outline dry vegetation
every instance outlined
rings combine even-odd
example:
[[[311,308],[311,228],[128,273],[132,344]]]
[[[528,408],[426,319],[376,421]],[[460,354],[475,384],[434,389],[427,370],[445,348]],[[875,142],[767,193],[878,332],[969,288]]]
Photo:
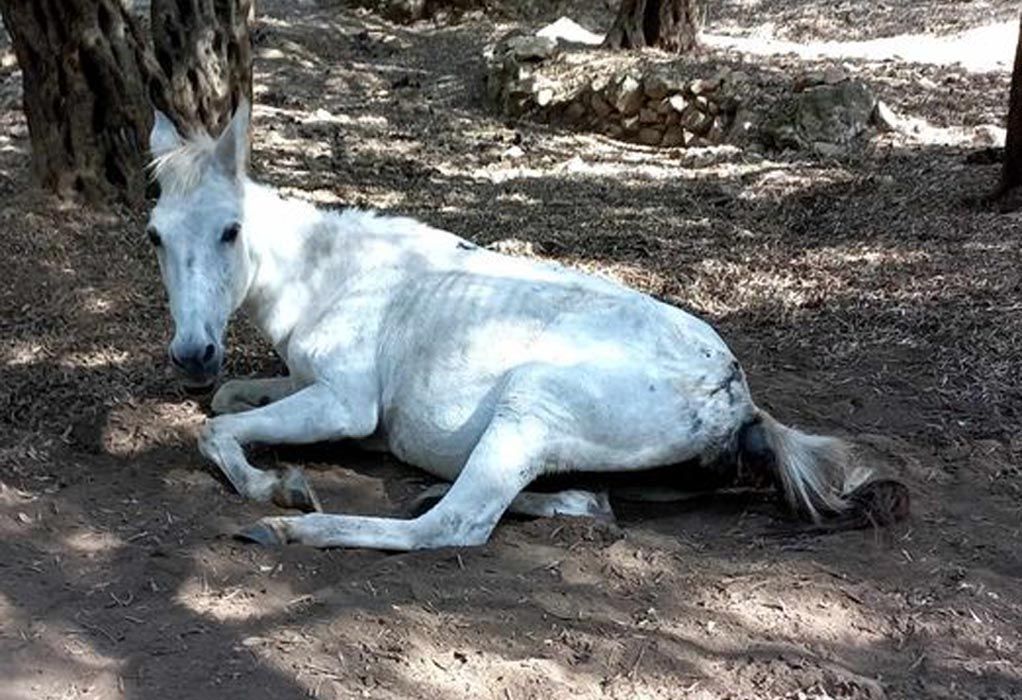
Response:
[[[460,22],[395,26],[345,3],[266,1],[257,26],[255,174],[298,196],[412,215],[467,236],[613,275],[712,320],[743,359],[762,403],[789,422],[854,438],[867,458],[910,484],[915,498],[913,518],[890,531],[788,536],[773,502],[761,493],[727,493],[654,509],[621,504],[619,527],[553,520],[506,522],[486,548],[390,556],[366,551],[262,550],[239,545],[227,534],[267,510],[241,501],[203,466],[191,440],[207,400],[183,395],[165,369],[166,314],[153,260],[136,214],[98,216],[40,199],[29,183],[26,134],[10,60],[0,70],[0,189],[3,193],[0,274],[0,698],[561,698],[1016,698],[1022,696],[1022,440],[1018,432],[1022,407],[1022,245],[1018,218],[963,208],[960,197],[991,187],[998,167],[965,162],[974,146],[962,138],[939,147],[901,136],[875,136],[860,153],[833,162],[798,153],[756,155],[727,148],[693,152],[656,151],[525,123],[505,124],[481,107],[482,47],[517,21],[534,25],[566,13],[596,29],[611,17],[599,3],[556,2],[509,17],[469,13]],[[710,13],[711,28],[750,33],[767,21],[797,40],[863,38],[916,31],[960,29],[1010,17],[1017,9],[1007,2],[836,3],[734,1]],[[1000,123],[1010,76],[900,62],[849,62],[896,109],[940,127]],[[262,450],[258,461],[323,465],[312,474],[328,511],[399,512],[423,479],[395,461],[335,446],[297,452]],[[231,374],[278,371],[272,352],[242,322],[233,331]],[[773,58],[778,71],[798,70],[795,59]]]

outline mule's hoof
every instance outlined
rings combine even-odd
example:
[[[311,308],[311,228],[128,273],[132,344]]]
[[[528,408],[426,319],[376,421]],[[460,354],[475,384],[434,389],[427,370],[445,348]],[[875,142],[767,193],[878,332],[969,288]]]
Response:
[[[910,492],[904,484],[893,479],[878,479],[864,483],[856,488],[848,497],[851,512],[856,514],[875,526],[888,526],[905,519],[910,513]]]
[[[287,539],[285,534],[282,529],[264,520],[262,520],[236,533],[233,537],[240,541],[256,544],[267,547],[275,547],[287,544]]]
[[[275,489],[273,500],[278,506],[295,509],[305,512],[321,512],[322,508],[319,500],[307,479],[301,470],[291,467],[282,475]]]

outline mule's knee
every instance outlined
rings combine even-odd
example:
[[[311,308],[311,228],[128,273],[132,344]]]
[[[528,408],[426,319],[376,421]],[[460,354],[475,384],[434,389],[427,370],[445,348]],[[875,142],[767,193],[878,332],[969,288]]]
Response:
[[[205,458],[214,463],[227,478],[238,493],[247,498],[261,502],[269,502],[277,499],[277,493],[281,488],[281,481],[278,475],[256,469],[247,463],[242,447],[230,432],[226,430],[221,418],[215,418],[206,421],[199,432],[198,441],[199,451]],[[308,502],[318,508],[318,502],[314,496]]]

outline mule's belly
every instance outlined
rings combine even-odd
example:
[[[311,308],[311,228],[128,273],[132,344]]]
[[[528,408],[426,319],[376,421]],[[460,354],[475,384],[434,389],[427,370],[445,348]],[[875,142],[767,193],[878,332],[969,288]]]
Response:
[[[451,377],[452,391],[432,392],[416,381],[395,389],[381,416],[381,434],[390,452],[403,461],[418,467],[442,479],[453,481],[460,472],[480,438],[492,420],[494,409],[499,396],[499,379],[491,382],[465,382],[463,377]]]
[[[628,471],[645,469],[692,460],[713,461],[728,449],[733,436],[754,409],[744,377],[734,360],[709,367],[705,359],[681,372],[676,361],[665,362],[649,356],[636,354],[622,362],[598,361],[566,366],[547,362],[522,363],[498,375],[474,376],[449,372],[419,377],[395,389],[382,414],[381,427],[390,451],[398,457],[443,479],[454,480],[493,421],[525,416],[547,425],[550,453],[543,471]]]
[[[642,468],[690,458],[732,428],[733,416],[747,410],[748,399],[742,378],[731,388],[737,366],[727,346],[707,324],[683,312],[627,290],[606,292],[603,288],[470,276],[437,276],[410,287],[389,316],[381,344],[381,428],[389,449],[399,458],[448,480],[457,476],[499,407],[513,404],[511,413],[539,413],[566,447],[556,459],[560,468],[609,470]],[[734,406],[724,405],[716,394],[728,387],[737,393]]]
[[[638,471],[696,460],[707,465],[730,452],[736,433],[754,409],[744,377],[736,365],[728,369],[715,384],[701,383],[704,377],[668,375],[659,368],[637,362],[635,366],[623,367],[595,364],[567,368],[548,365],[530,365],[514,368],[489,386],[462,387],[455,395],[440,397],[423,395],[417,400],[396,403],[385,411],[383,429],[389,450],[398,458],[452,482],[464,467],[478,441],[494,420],[506,421],[525,416],[546,423],[547,459],[541,466],[542,473]],[[415,399],[414,389],[404,398]]]

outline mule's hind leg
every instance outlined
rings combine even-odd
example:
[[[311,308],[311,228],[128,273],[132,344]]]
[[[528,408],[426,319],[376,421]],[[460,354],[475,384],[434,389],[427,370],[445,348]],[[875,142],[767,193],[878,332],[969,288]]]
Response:
[[[516,496],[507,509],[509,513],[534,517],[551,517],[558,516],[581,517],[590,517],[606,521],[614,521],[614,515],[607,493],[573,489],[557,492],[543,493],[524,491]],[[411,512],[421,513],[438,501],[450,490],[452,484],[440,483],[427,488],[412,501]]]
[[[359,392],[355,386],[342,400],[335,391],[322,385],[315,384],[267,406],[211,419],[204,425],[199,438],[200,451],[220,468],[240,494],[258,501],[273,501],[279,505],[304,510],[320,510],[319,504],[311,488],[300,471],[294,469],[282,474],[255,469],[247,460],[241,446],[254,442],[277,444],[307,444],[331,439],[364,437],[372,433],[376,425],[376,405],[368,392]]]
[[[223,384],[215,393],[211,402],[211,410],[218,415],[242,412],[268,405],[296,392],[299,387],[292,377],[280,377],[231,380]]]
[[[615,516],[606,492],[595,492],[583,490],[571,489],[552,493],[522,492],[511,504],[509,511],[516,514],[537,517],[567,516],[572,517],[589,517],[605,521],[613,521]]]
[[[241,538],[264,544],[280,544],[295,542],[318,547],[363,547],[400,551],[451,546],[472,546],[484,544],[503,513],[519,493],[543,469],[546,459],[547,428],[538,420],[517,415],[502,415],[499,410],[474,449],[457,479],[437,505],[419,517],[408,519],[322,514],[264,518],[240,534]]]

